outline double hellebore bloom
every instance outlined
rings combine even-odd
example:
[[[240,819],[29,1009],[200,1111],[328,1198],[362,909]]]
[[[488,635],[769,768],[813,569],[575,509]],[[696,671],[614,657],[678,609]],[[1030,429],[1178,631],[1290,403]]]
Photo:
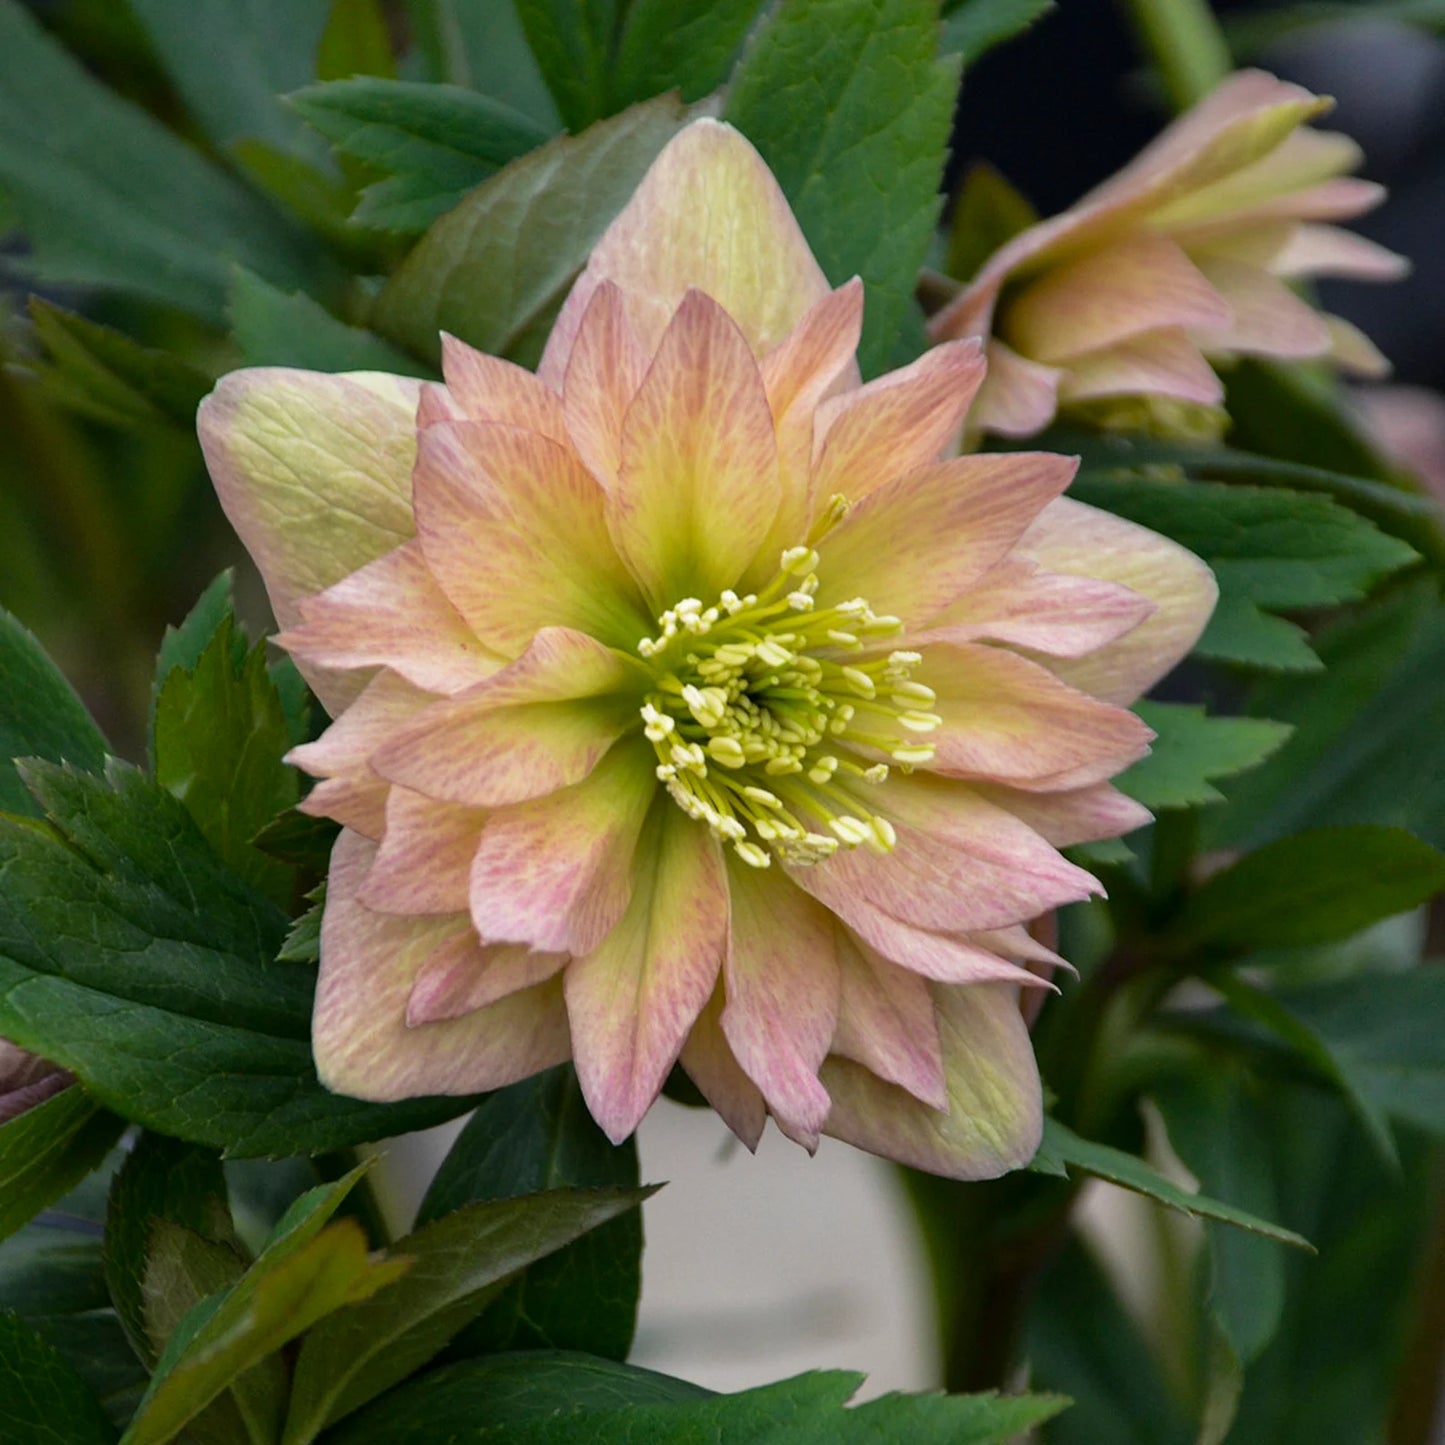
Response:
[[[201,436],[224,506],[264,572],[288,648],[337,720],[292,758],[320,779],[305,806],[340,821],[323,924],[313,1043],[320,1075],[333,1089],[373,1099],[492,1089],[572,1057],[591,1112],[614,1141],[633,1131],[676,1062],[750,1147],[768,1117],[811,1149],[823,1132],[946,1175],[990,1176],[1028,1161],[1040,1135],[1040,1087],[1018,1001],[1033,964],[1057,962],[1024,929],[1035,916],[1098,889],[1057,847],[1128,831],[1146,816],[1106,781],[1145,751],[1150,734],[1124,706],[1189,648],[1211,608],[1213,579],[1191,555],[1139,528],[1060,498],[1074,466],[1049,454],[944,458],[985,369],[977,342],[944,344],[907,368],[860,387],[853,360],[863,305],[857,281],[830,291],[769,171],[735,130],[700,120],[671,142],[599,244],[561,312],[536,375],[445,338],[445,386],[263,369],[228,376],[202,409]]]
[[[1354,217],[1379,202],[1381,187],[1348,175],[1361,158],[1350,138],[1304,127],[1331,102],[1257,70],[1237,72],[1151,143],[1131,164],[1058,216],[1030,227],[1001,247],[932,323],[933,338],[987,337],[988,374],[970,418],[970,429],[1024,438],[1045,428],[1059,409],[1083,414],[1098,423],[1177,432],[1220,430],[1222,387],[1210,363],[1244,355],[1296,359],[1326,357],[1359,374],[1380,375],[1389,368],[1374,346],[1348,322],[1318,313],[1286,283],[1316,275],[1391,280],[1407,269],[1402,258],[1328,222]]]

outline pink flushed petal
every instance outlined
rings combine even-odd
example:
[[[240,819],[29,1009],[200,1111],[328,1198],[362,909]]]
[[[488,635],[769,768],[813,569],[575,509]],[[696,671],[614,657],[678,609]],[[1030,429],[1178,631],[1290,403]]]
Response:
[[[1388,377],[1392,370],[1392,364],[1365,334],[1351,323],[1340,317],[1327,314],[1323,317],[1331,339],[1329,355],[1339,368],[1356,376],[1378,380]]]
[[[688,1034],[714,990],[726,945],[729,912],[726,875],[718,842],[666,798],[659,798],[638,851],[633,895],[626,914],[595,952],[572,961],[564,976],[575,1063],[582,1091],[595,1120],[615,1144],[630,1135],[655,1099]]]
[[[381,840],[385,827],[385,811],[391,785],[372,775],[364,779],[337,777],[319,781],[297,806],[299,812],[312,816],[329,818],[374,842]]]
[[[983,640],[1013,644],[1051,656],[1072,657],[1086,655],[1130,632],[1155,611],[1151,601],[1118,584],[1044,572],[1028,559],[1013,552],[919,632],[912,632],[894,645],[917,649],[935,641],[962,643]]]
[[[470,871],[470,911],[479,934],[488,940],[525,943],[536,949],[584,955],[597,948],[623,915],[631,896],[636,845],[648,807],[657,790],[653,749],[641,740],[615,746],[584,781],[547,796],[494,813],[482,833]]]
[[[1105,782],[1073,790],[1047,793],[1028,792],[986,783],[969,785],[979,796],[1018,817],[1052,845],[1058,848],[1123,836],[1152,821],[1152,816],[1146,808]]]
[[[432,1094],[467,1094],[506,1086],[567,1059],[569,1051],[567,1020],[560,987],[555,981],[510,995],[501,1002],[458,1019],[415,1027],[405,1024],[408,998],[424,963],[467,926],[465,918],[417,919],[374,913],[356,901],[356,894],[371,864],[375,846],[352,832],[343,830],[334,849],[321,934],[321,958],[312,1033],[317,1070],[323,1085],[338,1093],[379,1102]]]
[[[417,410],[416,424],[418,431],[442,422],[453,421],[463,421],[468,419],[462,409],[449,394],[445,386],[427,382],[422,384]]]
[[[1035,939],[1023,924],[1006,929],[980,932],[969,936],[976,944],[1004,956],[1049,968],[1061,967],[1074,974],[1073,966],[1050,948]],[[1050,928],[1050,933],[1057,933],[1056,928]]]
[[[1198,348],[1182,330],[1168,329],[1140,335],[1074,360],[1060,385],[1059,397],[1062,403],[1086,401],[1106,397],[1141,394],[1171,397],[1208,406],[1219,406],[1223,400],[1223,385]]]
[[[415,491],[418,532],[427,564],[446,595],[483,644],[514,657],[540,627],[551,625],[575,628],[629,648],[653,623],[608,535],[601,487],[570,450],[536,433],[514,427],[470,422],[437,424],[420,434]]]
[[[617,487],[624,417],[647,371],[649,359],[632,332],[621,293],[615,284],[604,280],[595,291],[584,316],[566,368],[562,402],[568,434],[579,458],[601,485],[609,491]]]
[[[472,421],[515,426],[539,434],[562,446],[569,440],[559,396],[532,373],[508,361],[476,350],[448,333],[442,333],[442,367],[449,399],[462,416]]]
[[[709,297],[694,289],[686,294],[625,417],[618,486],[606,499],[606,518],[613,539],[657,613],[688,596],[712,602],[720,591],[737,583],[767,537],[779,505],[777,454],[772,419],[757,362],[734,321]]]
[[[968,417],[969,430],[1020,438],[1032,437],[1049,425],[1056,413],[1059,384],[1065,372],[1022,357],[996,337],[988,342],[986,351],[988,370]],[[955,331],[950,335],[966,334]]]
[[[726,1003],[721,1016],[721,1029],[741,1067],[762,1092],[770,1111],[788,1136],[813,1151],[829,1108],[828,1095],[817,1080],[817,1071],[827,1053],[837,1024],[840,983],[832,920],[827,912],[784,876],[738,863],[729,866],[731,919],[724,973]]]
[[[739,1065],[722,1031],[719,1021],[723,1005],[723,991],[720,983],[695,1022],[683,1046],[679,1060],[689,1077],[720,1117],[749,1150],[755,1152],[766,1123],[767,1108],[761,1092]]]
[[[482,944],[471,927],[463,929],[429,956],[419,970],[407,1001],[407,1023],[409,1027],[464,1017],[554,978],[569,962],[566,954],[541,953],[518,944]]]
[[[645,351],[653,353],[673,314],[691,287],[707,293],[736,320],[756,356],[778,343],[829,287],[774,176],[748,141],[731,126],[703,118],[687,126],[661,153],[628,203],[597,244],[555,324],[537,372],[545,382],[560,387],[574,339],[593,291],[604,280],[615,281],[626,298],[629,319]]]
[[[1050,662],[1050,669],[1068,683],[1104,701],[1127,705],[1143,694],[1188,653],[1204,629],[1217,599],[1217,586],[1209,569],[1196,557],[1173,542],[1139,526],[1064,497],[1050,504],[1026,533],[1019,548],[1049,572],[1090,577],[1120,584],[1154,602],[1156,611],[1131,632],[1085,657]]]
[[[376,750],[399,729],[436,701],[438,696],[417,687],[389,671],[382,671],[371,681],[357,700],[316,741],[293,748],[284,760],[319,778],[346,778],[358,782],[380,782],[369,763]]]
[[[1007,650],[975,644],[935,643],[929,647],[915,676],[935,691],[938,700],[929,706],[943,721],[928,737],[936,752],[929,769],[945,776],[999,782],[1034,791],[1069,789],[1105,781],[1147,753],[1152,733],[1136,715],[1062,683],[1047,669]]]
[[[358,894],[358,901],[375,911],[399,914],[454,914],[467,911],[469,873],[487,815],[485,810],[438,802],[406,788],[393,787],[387,797],[384,835],[366,880]]]
[[[1409,259],[1350,231],[1328,225],[1299,225],[1271,261],[1270,270],[1282,277],[1326,277],[1386,281],[1397,280],[1409,274],[1411,267]]]
[[[822,545],[821,587],[816,597],[821,608],[861,595],[878,614],[900,616],[907,625],[925,626],[979,580],[1012,549],[1045,505],[1063,492],[1076,471],[1077,460],[1052,454],[1019,452],[955,458],[929,466],[871,490],[827,536]]]
[[[986,371],[979,342],[970,340],[940,344],[912,363],[820,405],[815,419],[813,495],[823,500],[838,492],[855,503],[886,482],[909,474],[937,460],[961,435],[965,415]]]
[[[817,301],[789,335],[762,358],[761,371],[777,438],[781,492],[780,505],[769,536],[760,549],[757,566],[744,580],[744,590],[753,590],[770,580],[782,550],[802,543],[808,532],[813,502],[811,483],[815,412],[825,398],[860,385],[855,355],[862,327],[863,284],[856,278]]]
[[[1329,331],[1320,315],[1285,284],[1262,269],[1227,260],[1201,256],[1200,265],[1214,287],[1228,300],[1233,317],[1227,325],[1194,327],[1190,335],[1206,353],[1240,353],[1299,358],[1326,354],[1330,345]]]
[[[443,695],[460,691],[494,673],[506,660],[481,645],[433,579],[415,539],[360,569],[314,598],[301,600],[302,622],[274,639],[300,661],[336,669],[355,669],[385,666],[417,686]]]
[[[1170,327],[1222,327],[1231,320],[1230,305],[1176,243],[1164,237],[1145,234],[1125,238],[1049,270],[1008,305],[1001,328],[1009,346],[1037,361],[1057,365],[1148,332]]]
[[[936,988],[938,1025],[948,1091],[948,1112],[932,1109],[896,1085],[882,1081],[864,1066],[833,1055],[825,1062],[821,1076],[834,1102],[824,1132],[882,1156],[947,1178],[991,1179],[1027,1164],[1037,1150],[1042,1130],[1042,1092],[1029,1036],[1018,1007],[1017,990],[1005,985]]]
[[[538,632],[521,658],[468,691],[436,702],[390,736],[371,758],[374,769],[390,781],[439,800],[474,807],[500,807],[538,797],[582,780],[623,731],[637,721],[642,693],[650,678],[637,663],[583,633],[549,626]]]
[[[831,1052],[860,1064],[884,1081],[901,1086],[921,1102],[939,1110],[947,1108],[947,1091],[932,994],[928,983],[903,967],[893,964],[865,944],[841,932],[838,948],[841,977],[841,991],[837,1026]]]

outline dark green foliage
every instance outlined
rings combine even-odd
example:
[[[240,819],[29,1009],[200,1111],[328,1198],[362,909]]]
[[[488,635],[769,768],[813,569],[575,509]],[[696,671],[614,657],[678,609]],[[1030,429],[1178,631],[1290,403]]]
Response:
[[[116,1431],[93,1394],[64,1358],[13,1314],[0,1314],[0,1434],[3,1438],[43,1445],[104,1445],[117,1439]]]

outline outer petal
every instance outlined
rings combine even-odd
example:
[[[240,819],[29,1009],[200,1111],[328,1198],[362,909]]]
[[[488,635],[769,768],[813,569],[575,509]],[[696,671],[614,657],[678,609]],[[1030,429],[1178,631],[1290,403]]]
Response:
[[[1139,526],[1063,497],[1049,505],[1025,535],[1020,549],[1050,572],[1096,578],[1121,584],[1155,603],[1156,612],[1129,633],[1087,657],[1051,662],[1050,669],[1068,683],[1105,701],[1127,705],[1145,692],[1187,654],[1207,624],[1218,595],[1213,575],[1198,558],[1173,542]]]
[[[1286,277],[1323,276],[1386,281],[1400,279],[1412,270],[1409,259],[1357,234],[1341,228],[1323,225],[1301,225],[1296,227],[1287,243],[1273,257],[1270,268],[1275,274]]]
[[[568,437],[559,396],[532,373],[508,361],[477,350],[445,332],[442,337],[442,367],[451,408],[469,420],[516,426],[542,435],[559,444],[566,445]]]
[[[615,746],[583,782],[494,814],[482,832],[470,873],[470,910],[479,935],[490,941],[521,942],[539,950],[586,954],[598,947],[623,915],[632,893],[635,851],[646,812],[657,791],[651,747],[643,742]]]
[[[589,636],[559,628],[543,628],[521,659],[468,691],[435,703],[390,736],[371,758],[376,771],[390,781],[444,801],[475,807],[499,807],[537,797],[581,780],[638,715],[641,686],[647,679],[637,666]]]
[[[718,843],[667,799],[659,798],[639,848],[633,894],[627,912],[596,951],[571,963],[565,973],[565,996],[574,1039],[574,1057],[580,1084],[594,1118],[615,1143],[629,1136],[656,1097],[689,1032],[712,993],[725,950],[728,921],[726,873]]]
[[[603,280],[615,281],[626,297],[629,319],[645,350],[651,353],[688,289],[699,288],[719,303],[737,322],[756,356],[778,343],[829,288],[773,175],[749,142],[729,125],[703,118],[689,125],[663,149],[629,202],[598,243],[556,322],[537,373],[550,384],[558,386],[592,291]]]
[[[970,788],[981,797],[1018,817],[1053,846],[1060,848],[1082,843],[1123,836],[1152,821],[1152,815],[1145,807],[1106,783],[1065,791],[1046,793],[1026,792],[993,784],[975,783]]]
[[[610,540],[603,515],[603,494],[598,483],[568,449],[534,432],[514,427],[469,422],[436,424],[421,434],[416,477],[417,524],[426,561],[444,592],[483,643],[514,657],[541,626],[573,627],[629,648],[653,623]]]
[[[992,338],[987,345],[988,372],[969,415],[969,428],[1019,438],[1035,435],[1047,426],[1055,414],[1062,371],[1022,357],[997,338]]]
[[[938,1025],[947,1079],[948,1112],[933,1110],[896,1085],[883,1082],[861,1065],[834,1055],[825,1064],[821,1075],[834,1103],[824,1131],[872,1152],[929,1172],[959,1179],[990,1179],[1027,1164],[1037,1150],[1042,1130],[1042,1093],[1026,1027],[1019,1009],[1016,990],[1006,985],[936,988]]]
[[[1140,393],[1173,397],[1217,407],[1223,400],[1223,385],[1198,348],[1180,328],[1145,333],[1073,360],[1061,382],[1059,393],[1061,402],[1079,402],[1097,398]]]
[[[649,359],[634,336],[626,314],[624,297],[616,285],[606,280],[597,287],[588,306],[566,367],[562,405],[568,434],[579,457],[605,490],[616,488],[621,457],[622,432],[625,415],[646,373]]]
[[[687,293],[625,418],[618,486],[607,498],[607,522],[613,539],[658,613],[687,596],[709,601],[741,578],[769,531],[779,505],[777,458],[772,419],[758,366],[737,326],[710,298],[695,289]]]
[[[541,953],[519,944],[483,944],[472,929],[464,928],[429,956],[418,972],[407,1001],[407,1024],[411,1026],[464,1017],[552,979],[568,964],[566,954]]]
[[[357,903],[355,895],[372,861],[373,845],[350,831],[343,831],[334,849],[321,940],[321,962],[312,1032],[318,1075],[329,1089],[355,1097],[387,1102],[427,1094],[464,1094],[502,1087],[565,1060],[569,1050],[566,1015],[556,983],[526,990],[464,1018],[409,1029],[404,1021],[413,981],[426,960],[466,925],[464,918],[415,920],[374,913]]]
[[[385,831],[368,876],[358,893],[358,901],[374,911],[402,914],[455,914],[467,910],[469,872],[487,814],[482,810],[438,802],[405,788],[391,788],[386,803]]]
[[[1330,335],[1322,317],[1286,285],[1262,269],[1229,260],[1200,257],[1200,265],[1214,287],[1229,301],[1232,317],[1226,325],[1194,327],[1192,335],[1207,353],[1241,353],[1291,357],[1309,357],[1329,351]]]
[[[725,972],[726,1005],[721,1016],[721,1028],[744,1071],[756,1083],[783,1131],[810,1149],[815,1149],[830,1104],[816,1074],[829,1048],[837,1021],[840,984],[832,921],[826,911],[784,877],[740,864],[729,864],[731,920]]]
[[[739,1065],[722,1031],[719,1021],[723,1005],[723,988],[720,981],[684,1043],[679,1061],[695,1085],[728,1126],[750,1150],[755,1151],[766,1124],[767,1108],[761,1092]]]

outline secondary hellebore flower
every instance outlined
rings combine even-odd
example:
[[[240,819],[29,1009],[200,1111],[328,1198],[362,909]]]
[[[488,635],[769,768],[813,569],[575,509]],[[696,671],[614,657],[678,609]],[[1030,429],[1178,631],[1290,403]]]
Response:
[[[1327,357],[1356,374],[1381,375],[1389,366],[1367,338],[1342,319],[1319,314],[1286,283],[1321,276],[1392,280],[1408,269],[1404,259],[1329,222],[1355,217],[1382,199],[1382,187],[1345,174],[1359,164],[1360,150],[1347,136],[1304,128],[1331,102],[1258,70],[1239,71],[1153,141],[1131,164],[1058,216],[1035,225],[1006,242],[932,323],[933,338],[986,337],[989,372],[969,420],[971,429],[1021,437],[1039,433],[1059,410],[1084,414],[1096,423],[1169,432],[1216,431],[1223,425],[1221,385],[1209,362],[1245,355],[1295,359]]]
[[[976,342],[952,343],[865,387],[853,367],[863,299],[857,281],[830,291],[767,167],[735,130],[700,120],[672,141],[596,248],[564,307],[536,375],[446,338],[443,386],[264,369],[227,376],[203,408],[200,433],[223,503],[265,574],[288,647],[337,721],[292,758],[321,779],[305,806],[341,821],[324,917],[313,1044],[321,1077],[335,1090],[375,1099],[491,1089],[572,1057],[592,1113],[614,1141],[632,1132],[678,1061],[736,1133],[755,1146],[767,1118],[811,1149],[823,1132],[942,1174],[987,1177],[1028,1161],[1039,1139],[1041,1091],[1017,997],[1031,961],[1057,962],[1022,926],[1040,913],[1099,890],[1057,847],[1129,831],[1147,816],[1106,781],[1145,751],[1150,735],[1125,704],[1187,651],[1213,606],[1213,579],[1196,559],[1152,533],[1060,498],[1074,468],[1067,458],[1026,454],[945,459],[984,369]]]
[[[73,1076],[57,1065],[27,1052],[0,1038],[0,1126],[51,1098],[73,1082]]]

